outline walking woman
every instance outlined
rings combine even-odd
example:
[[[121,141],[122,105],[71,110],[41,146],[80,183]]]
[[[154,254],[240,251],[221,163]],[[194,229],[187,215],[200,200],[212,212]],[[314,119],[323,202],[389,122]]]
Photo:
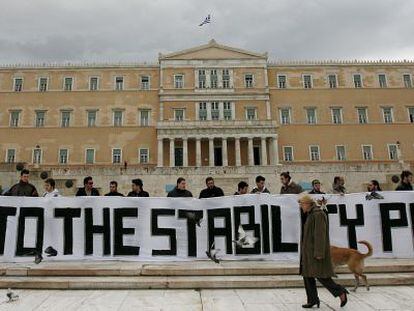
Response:
[[[306,195],[299,199],[299,205],[304,214],[302,227],[301,242],[300,273],[303,277],[307,298],[307,303],[301,306],[304,308],[311,308],[316,305],[319,309],[320,302],[317,291],[316,283],[316,279],[326,288],[330,291],[333,296],[340,298],[340,306],[343,307],[347,302],[347,295],[348,291],[343,287],[332,280],[334,273],[331,261],[329,235],[329,231],[326,213],[318,207],[316,203],[311,197]]]

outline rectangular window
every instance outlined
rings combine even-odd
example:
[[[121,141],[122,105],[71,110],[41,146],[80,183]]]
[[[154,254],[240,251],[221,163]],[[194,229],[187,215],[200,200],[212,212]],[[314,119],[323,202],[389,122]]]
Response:
[[[205,89],[206,87],[206,75],[205,70],[199,70],[198,72],[198,76],[199,86],[197,86],[201,89]]]
[[[174,84],[175,88],[179,89],[184,87],[184,75],[180,74],[178,75],[174,75]]]
[[[15,92],[21,92],[23,89],[23,78],[14,78],[14,82],[13,89]]]
[[[337,76],[333,74],[329,75],[328,76],[328,80],[329,88],[337,88]]]
[[[231,120],[233,119],[232,114],[232,107],[231,102],[223,102],[223,114],[224,120]]]
[[[398,160],[398,152],[397,145],[395,144],[388,144],[388,151],[389,159],[392,160]]]
[[[45,113],[47,112],[43,111],[37,111],[35,112],[36,114],[35,126],[37,127],[44,127],[45,123]]]
[[[95,110],[89,110],[91,111],[87,111],[87,121],[88,127],[95,127],[96,125],[97,111]]]
[[[89,90],[92,91],[97,91],[99,88],[99,78],[97,77],[90,77],[89,86]]]
[[[69,111],[61,111],[61,127],[69,127],[70,125],[70,118],[71,112]]]
[[[199,120],[205,121],[206,119],[207,121],[207,103],[205,102],[200,102],[199,105],[199,111],[198,109],[199,116]]]
[[[13,127],[17,127],[19,126],[20,112],[21,111],[11,111],[10,114],[10,126]]]
[[[362,78],[361,74],[355,74],[353,75],[354,87],[357,88],[362,88]]]
[[[119,127],[122,126],[123,116],[123,111],[119,110],[115,110],[114,112],[113,110],[113,124],[115,127]]]
[[[409,119],[410,123],[414,123],[414,107],[409,107],[408,109]]]
[[[337,145],[336,148],[336,158],[338,161],[342,161],[346,160],[346,157],[345,146],[341,145]]]
[[[115,164],[120,164],[121,162],[121,149],[120,149],[117,148],[112,150],[112,163]]]
[[[150,124],[150,110],[148,109],[141,109],[143,110],[139,110],[140,118],[140,126],[149,126]]]
[[[177,121],[183,121],[184,119],[184,109],[174,109],[174,120]]]
[[[342,108],[331,108],[332,118],[332,122],[335,124],[341,124],[343,123],[342,116]]]
[[[39,79],[39,91],[42,92],[46,92],[48,88],[48,78],[42,77],[40,78]]]
[[[386,107],[382,108],[383,110],[383,114],[384,122],[387,123],[393,123],[393,117],[392,108],[390,107]]]
[[[249,120],[255,120],[257,119],[256,108],[247,108],[246,111],[246,119]]]
[[[279,75],[278,74],[277,79],[278,88],[283,89],[287,88],[287,76],[285,75]]]
[[[245,87],[248,88],[252,88],[253,86],[253,75],[251,74],[246,74],[245,77]]]
[[[67,164],[68,162],[68,149],[59,149],[59,164]]]
[[[309,147],[310,153],[310,157],[311,161],[320,161],[320,159],[319,146],[315,145]]]
[[[412,79],[410,74],[404,74],[403,77],[404,87],[407,88],[412,88]]]
[[[387,86],[386,75],[384,74],[380,74],[378,75],[379,87],[382,88],[386,88]]]
[[[213,88],[218,88],[218,80],[217,71],[216,69],[212,69],[211,71],[210,69],[210,87]]]
[[[219,120],[220,115],[219,104],[218,102],[212,102],[211,105],[211,119],[214,120]]]
[[[144,90],[149,90],[150,88],[150,77],[148,76],[141,76],[141,89]]]
[[[7,149],[6,160],[7,163],[15,163],[16,159],[16,150],[14,149]]]
[[[86,149],[86,164],[93,164],[95,161],[95,149]]]
[[[230,84],[230,77],[229,70],[227,69],[223,69],[222,72],[222,78],[223,88],[227,89],[231,87]]]
[[[372,150],[372,146],[370,145],[364,145],[362,146],[363,158],[365,160],[371,160],[373,159]]]
[[[289,162],[293,161],[293,147],[289,146],[285,146],[284,145],[283,150],[284,161]]]
[[[149,149],[144,148],[140,148],[139,151],[139,162],[142,164],[147,164],[149,161]]]
[[[364,124],[368,123],[367,110],[367,108],[361,107],[362,108],[357,108],[358,118],[358,123],[360,124]]]
[[[290,108],[284,108],[280,109],[280,120],[281,124],[289,124],[291,123],[290,114]]]
[[[42,154],[42,150],[39,148],[35,148],[33,151],[33,164],[40,164],[42,159],[41,160]]]
[[[122,76],[119,76],[115,77],[115,90],[119,91],[123,90],[124,86],[124,78]]]
[[[317,123],[316,114],[316,108],[308,108],[306,109],[307,119],[307,123],[310,124],[315,124]]]
[[[306,89],[311,89],[312,87],[312,79],[311,75],[303,75],[303,87]]]
[[[73,78],[71,77],[65,77],[64,80],[64,91],[72,91],[73,87]]]

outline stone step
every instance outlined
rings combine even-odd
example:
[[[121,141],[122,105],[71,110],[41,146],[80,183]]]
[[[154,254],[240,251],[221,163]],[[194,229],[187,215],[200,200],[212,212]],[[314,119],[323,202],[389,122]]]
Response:
[[[301,277],[297,275],[273,275],[235,276],[230,275],[226,276],[118,276],[96,277],[75,276],[69,277],[60,277],[52,276],[46,277],[24,276],[5,276],[0,279],[0,288],[27,289],[208,289],[231,288],[278,288],[303,287],[303,281]],[[368,281],[371,286],[388,285],[414,285],[414,273],[408,273],[373,273],[368,275]],[[336,281],[342,285],[352,287],[354,284],[354,277],[350,274],[343,274]],[[363,287],[358,290],[365,290]]]
[[[31,263],[24,263],[2,264],[0,271],[0,275],[11,276],[224,276],[237,275],[241,276],[246,275],[298,275],[298,264],[293,262],[273,261],[223,261],[218,264],[208,261],[178,262],[148,262],[96,261],[92,262],[86,261],[73,261],[69,262],[53,261],[44,261],[38,265]],[[364,273],[387,273],[414,272],[414,261],[403,259],[370,259],[365,262]],[[337,274],[349,273],[348,268],[343,266],[337,269]]]

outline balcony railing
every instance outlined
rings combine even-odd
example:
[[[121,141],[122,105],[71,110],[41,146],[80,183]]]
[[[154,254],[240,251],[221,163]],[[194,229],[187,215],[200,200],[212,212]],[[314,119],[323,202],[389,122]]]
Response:
[[[188,127],[197,128],[230,128],[251,127],[255,127],[268,128],[277,127],[276,121],[270,120],[189,120],[187,121],[161,121],[157,123],[157,129],[178,128],[183,128],[181,127],[190,128]]]

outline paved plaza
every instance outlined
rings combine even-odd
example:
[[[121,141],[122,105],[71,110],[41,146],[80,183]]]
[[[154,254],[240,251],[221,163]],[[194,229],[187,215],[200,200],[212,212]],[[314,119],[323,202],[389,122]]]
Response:
[[[301,304],[305,302],[305,293],[303,288],[295,288],[293,289],[234,289],[212,290],[78,290],[15,290],[20,299],[10,303],[6,302],[6,290],[0,290],[0,310],[22,310],[26,311],[33,310],[106,310],[110,311],[121,310],[136,310],[145,311],[168,310],[184,311],[188,310],[217,311],[221,310],[230,311],[252,310],[256,311],[279,310],[302,310]],[[414,286],[388,286],[386,287],[372,287],[369,292],[362,288],[356,293],[350,293],[348,305],[341,310],[413,310],[414,302]],[[321,310],[339,310],[339,299],[333,297],[324,289],[320,289]]]

